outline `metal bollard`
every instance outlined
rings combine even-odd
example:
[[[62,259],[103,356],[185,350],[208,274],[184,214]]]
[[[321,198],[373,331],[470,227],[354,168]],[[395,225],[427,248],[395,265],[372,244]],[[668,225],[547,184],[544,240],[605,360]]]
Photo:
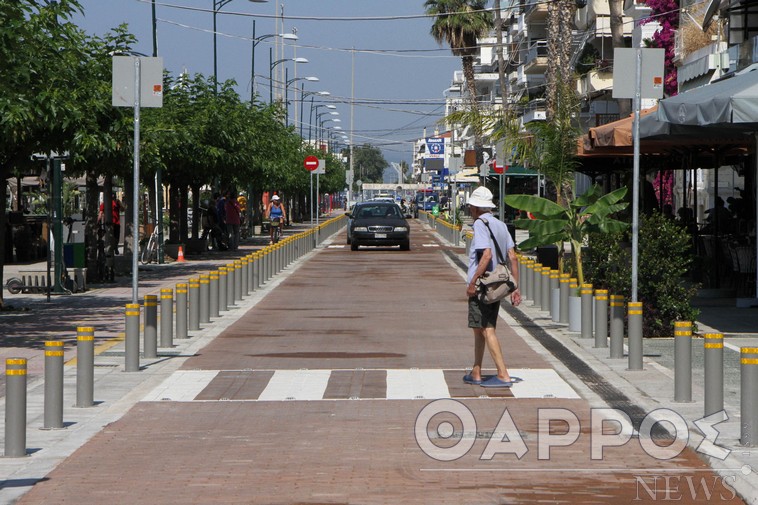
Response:
[[[758,347],[741,347],[741,363],[740,367],[741,379],[740,400],[741,406],[741,429],[740,444],[744,446],[751,447],[758,445]]]
[[[158,306],[158,296],[149,294],[144,296],[143,307],[144,305],[144,352],[143,354],[145,358],[157,358],[157,342]]]
[[[6,363],[5,402],[5,435],[4,457],[26,457],[27,394],[27,360],[23,358],[7,358]]]
[[[140,344],[139,337],[140,309],[139,304],[126,304],[125,315],[125,372],[136,372],[140,370],[139,359],[140,361]]]
[[[542,283],[541,279],[542,273],[542,264],[536,262],[533,269],[533,296],[532,298],[533,302],[533,306],[541,308],[542,294],[541,296],[542,287]]]
[[[161,288],[160,313],[160,347],[173,347],[173,312],[174,308],[173,299],[173,288]]]
[[[210,293],[209,282],[209,276],[201,273],[200,277],[200,288],[199,290],[200,294],[199,301],[200,299],[199,310],[199,320],[201,324],[206,324],[210,322],[210,310],[209,299]]]
[[[529,258],[525,264],[526,272],[525,292],[524,296],[525,300],[533,300],[533,289],[534,285],[533,278],[533,266],[535,261]]]
[[[724,373],[723,350],[723,334],[719,333],[705,333],[704,338],[704,417],[724,410]]]
[[[675,360],[674,380],[675,396],[674,402],[692,402],[692,323],[689,321],[674,321],[675,350],[674,354]]]
[[[260,252],[256,252],[254,255],[253,281],[254,290],[259,290],[262,284],[261,277],[262,254]]]
[[[559,317],[560,293],[559,285],[560,272],[557,270],[550,270],[550,314],[552,322],[559,322]]]
[[[228,291],[227,285],[228,281],[228,270],[226,266],[221,266],[218,271],[219,273],[218,299],[219,309],[221,311],[227,311],[228,309],[227,291]]]
[[[234,286],[234,299],[235,303],[242,300],[242,262],[239,260],[234,260],[234,277],[235,281]]]
[[[550,287],[550,280],[551,271],[550,267],[542,267],[541,283],[541,301],[540,305],[542,311],[550,311],[550,298],[551,294]]]
[[[190,331],[196,331],[200,329],[199,319],[199,307],[200,303],[199,296],[200,287],[199,278],[191,278],[189,281],[189,291],[188,295],[189,301],[189,314],[188,323]]]
[[[623,295],[610,295],[610,353],[609,357],[612,359],[623,359],[624,330],[624,316],[623,309],[625,304]]]
[[[575,278],[570,278],[569,288],[568,307],[569,314],[568,321],[568,330],[571,332],[581,332],[581,319],[582,315],[581,308],[581,297],[578,288],[578,280]]]
[[[77,350],[76,399],[75,407],[79,408],[88,408],[94,406],[94,327],[77,327]],[[139,324],[139,311],[137,317],[137,324]]]
[[[240,261],[242,266],[241,275],[241,297],[247,297],[249,294],[249,285],[248,281],[249,261],[247,256],[243,256]]]
[[[63,366],[64,350],[62,341],[46,341],[45,346],[44,385],[44,420],[43,429],[63,429]]]
[[[257,274],[255,273],[255,269],[258,268],[257,254],[253,253],[250,253],[250,268],[248,269],[249,281],[250,292],[254,293],[257,288],[258,290],[257,281]]]
[[[597,289],[595,292],[595,317],[594,332],[595,342],[594,347],[599,348],[604,348],[608,347],[608,290],[602,289]]]
[[[569,307],[568,309],[569,301],[570,279],[570,274],[562,273],[559,279],[560,298],[559,309],[559,323],[564,324],[568,324],[569,320]]]
[[[643,311],[642,302],[628,302],[628,370],[643,370],[643,350],[642,327]]]
[[[220,284],[219,277],[219,271],[211,271],[209,274],[209,318],[217,318],[220,316],[219,309],[220,311],[219,298],[219,288]]]
[[[235,282],[236,282],[235,275],[235,266],[232,262],[227,265],[227,290],[226,297],[227,307],[231,308],[236,306],[234,302]]]
[[[592,338],[593,334],[593,285],[588,283],[583,283],[580,291],[581,303],[581,338]]]
[[[180,339],[184,339],[188,338],[188,329],[187,298],[188,294],[187,289],[187,284],[183,283],[178,283],[176,286],[176,338]]]

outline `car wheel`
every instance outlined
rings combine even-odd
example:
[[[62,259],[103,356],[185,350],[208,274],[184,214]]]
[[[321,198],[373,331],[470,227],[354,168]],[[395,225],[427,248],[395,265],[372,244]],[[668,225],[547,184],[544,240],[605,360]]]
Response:
[[[410,249],[410,243],[411,242],[407,241],[400,244],[400,249],[403,251],[409,251]]]
[[[353,241],[351,244],[351,251],[357,251],[359,246],[356,242]]]

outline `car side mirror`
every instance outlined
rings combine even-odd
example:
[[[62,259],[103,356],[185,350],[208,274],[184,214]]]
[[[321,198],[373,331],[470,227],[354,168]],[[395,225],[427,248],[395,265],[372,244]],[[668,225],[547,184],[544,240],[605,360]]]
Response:
[[[352,218],[353,216],[352,217],[352,212],[346,212],[345,214],[348,218]]]

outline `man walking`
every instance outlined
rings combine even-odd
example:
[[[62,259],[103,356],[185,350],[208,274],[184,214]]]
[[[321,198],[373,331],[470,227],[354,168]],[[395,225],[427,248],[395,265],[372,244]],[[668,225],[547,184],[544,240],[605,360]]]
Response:
[[[495,332],[500,303],[487,304],[482,302],[477,291],[476,280],[486,272],[494,269],[496,258],[496,249],[492,241],[492,235],[497,242],[503,254],[508,258],[514,279],[518,285],[518,271],[516,263],[515,245],[506,225],[491,214],[491,209],[495,207],[492,194],[485,186],[476,189],[471,195],[468,201],[471,215],[474,219],[473,227],[474,233],[470,248],[467,280],[468,314],[468,326],[474,330],[474,365],[470,373],[464,376],[464,382],[485,387],[510,387],[514,381],[521,380],[510,376],[504,361],[501,348]],[[481,371],[485,345],[488,348],[497,368],[497,375],[490,377],[482,377]],[[521,299],[521,292],[517,289],[511,293],[511,300],[514,306],[520,305]]]

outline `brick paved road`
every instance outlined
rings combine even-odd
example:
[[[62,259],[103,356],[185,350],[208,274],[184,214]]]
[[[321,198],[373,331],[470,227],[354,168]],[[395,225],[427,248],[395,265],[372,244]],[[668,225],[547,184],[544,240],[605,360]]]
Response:
[[[689,449],[669,462],[649,457],[635,437],[622,447],[606,449],[602,461],[591,460],[591,402],[578,396],[571,377],[560,378],[541,352],[501,321],[499,330],[509,365],[523,373],[525,381],[509,391],[488,391],[459,382],[471,360],[472,338],[467,327],[463,279],[438,242],[415,222],[412,252],[365,250],[353,252],[343,247],[326,247],[301,266],[237,322],[185,363],[158,388],[118,421],[107,426],[18,501],[25,504],[179,503],[184,504],[247,503],[266,504],[483,503],[649,503],[666,500],[681,503],[743,503]],[[422,451],[413,432],[418,416],[439,404],[432,400],[447,396],[472,413],[475,426],[442,411],[421,426],[419,435],[446,449],[474,438],[473,447],[454,461],[437,461]],[[578,440],[569,446],[552,448],[548,459],[540,459],[541,440],[566,432],[566,422],[539,426],[540,409],[566,409],[577,417],[580,429]],[[512,420],[519,433],[511,432],[510,440],[522,439],[528,452],[519,457],[502,453],[489,460],[479,459],[501,419]],[[436,452],[449,456],[450,448]],[[332,245],[343,245],[341,236]]]

